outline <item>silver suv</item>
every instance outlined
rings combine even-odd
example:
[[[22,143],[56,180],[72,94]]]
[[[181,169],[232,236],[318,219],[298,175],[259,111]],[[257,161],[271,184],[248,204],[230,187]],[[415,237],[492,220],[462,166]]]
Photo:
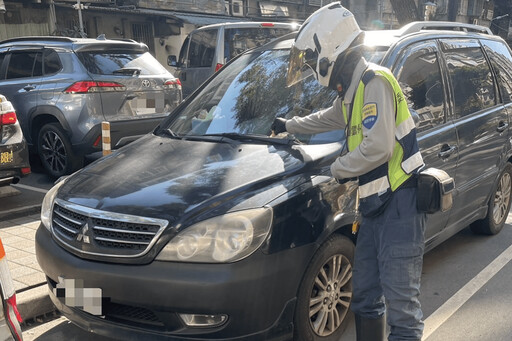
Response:
[[[146,45],[130,40],[109,40],[101,36],[96,39],[84,39],[60,37],[30,37],[10,39],[0,43],[0,90],[14,105],[25,136],[32,151],[39,154],[42,164],[49,175],[55,177],[71,173],[83,165],[84,156],[101,151],[101,121],[109,121],[111,125],[111,142],[114,149],[132,141],[149,132],[174,108],[182,101],[181,82],[171,74],[149,53]]]

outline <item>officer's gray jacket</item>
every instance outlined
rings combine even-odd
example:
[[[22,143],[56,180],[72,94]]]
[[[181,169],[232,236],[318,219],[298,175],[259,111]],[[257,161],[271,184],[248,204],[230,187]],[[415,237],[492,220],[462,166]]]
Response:
[[[338,157],[331,166],[331,172],[333,176],[340,179],[360,176],[387,162],[391,159],[395,143],[395,109],[393,89],[388,81],[382,77],[377,75],[366,84],[365,89],[363,106],[369,103],[376,103],[377,118],[374,124],[369,129],[363,125],[363,141],[355,150]],[[305,117],[294,117],[286,122],[286,130],[291,133],[299,133],[314,134],[333,130],[344,129],[347,124],[344,119],[341,105],[345,105],[348,117],[351,116],[350,108],[357,88],[364,71],[368,68],[369,64],[362,58],[357,64],[353,74],[352,79],[343,99],[337,98],[329,108],[316,112]]]

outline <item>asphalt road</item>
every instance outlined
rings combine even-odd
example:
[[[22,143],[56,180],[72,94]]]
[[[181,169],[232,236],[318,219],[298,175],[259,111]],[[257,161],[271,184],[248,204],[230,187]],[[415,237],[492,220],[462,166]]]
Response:
[[[512,325],[509,320],[512,310],[512,262],[512,215],[510,215],[506,225],[498,236],[475,236],[468,228],[462,231],[424,256],[421,299],[425,320],[425,341],[512,341]],[[25,340],[49,341],[72,340],[82,341],[89,340],[106,341],[111,339],[103,338],[80,329],[68,322],[63,316],[49,321],[26,327],[23,335]],[[42,173],[35,172],[14,187],[20,192],[17,196],[0,197],[0,215],[8,210],[15,211],[25,207],[40,204],[45,192],[52,186],[53,181]],[[341,341],[355,341],[354,327],[351,323]]]
[[[492,237],[476,236],[468,229],[466,229],[425,255],[423,276],[421,301],[425,317],[425,341],[512,341],[512,325],[509,320],[512,310],[512,262],[512,226],[509,222],[500,234]],[[24,341],[36,340],[41,341],[88,340],[107,341],[111,339],[98,336],[82,330],[67,321],[64,317],[38,325],[24,331]],[[353,324],[351,324],[340,341],[355,341],[355,334]]]

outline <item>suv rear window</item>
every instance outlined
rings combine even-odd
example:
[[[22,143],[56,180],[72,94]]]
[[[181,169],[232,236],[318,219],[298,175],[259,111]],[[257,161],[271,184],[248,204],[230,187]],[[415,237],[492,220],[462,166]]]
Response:
[[[82,63],[90,73],[102,75],[112,75],[117,71],[129,68],[136,68],[140,69],[142,75],[156,75],[168,73],[168,72],[149,52],[141,53],[130,51],[118,51],[114,52],[96,51],[88,51],[86,52],[78,52],[77,55]]]

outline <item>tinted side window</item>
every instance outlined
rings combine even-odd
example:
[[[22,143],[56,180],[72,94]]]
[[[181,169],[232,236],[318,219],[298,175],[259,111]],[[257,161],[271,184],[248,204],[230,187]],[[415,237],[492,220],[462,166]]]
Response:
[[[441,73],[438,59],[438,55],[433,46],[423,48],[413,49],[399,68],[398,80],[401,86],[411,111],[419,116],[417,127],[418,132],[427,130],[445,122],[445,112],[444,108],[445,98]]]
[[[191,37],[189,52],[189,67],[211,67],[214,59],[217,40],[217,30],[205,30],[203,31],[199,31],[193,34]]]
[[[486,40],[482,40],[485,49],[491,61],[491,64],[497,76],[498,83],[501,93],[503,102],[508,103],[512,102],[512,56],[509,49],[503,43],[495,41]]]
[[[454,96],[454,112],[455,118],[466,116],[475,112],[495,105],[495,90],[494,83],[491,71],[480,47],[469,47],[465,48],[450,49],[445,53],[448,69],[448,73],[451,80]]]
[[[189,37],[186,37],[186,38],[184,41],[180,50],[179,58],[178,63],[180,66],[184,65],[186,61],[186,56],[189,43]]]
[[[57,53],[53,50],[45,50],[44,53],[44,74],[47,75],[54,74],[60,71],[62,67],[62,65],[59,57]]]
[[[248,49],[260,46],[291,31],[290,29],[280,28],[267,28],[255,27],[253,28],[233,28],[225,30],[224,42],[225,54],[224,52],[225,62],[226,62],[240,54]]]
[[[3,52],[5,53],[0,53],[0,80],[6,79],[5,78],[5,69],[2,64],[4,63],[5,58],[7,54],[7,52]]]
[[[42,70],[41,53],[36,51],[20,52],[11,53],[10,61],[7,70],[7,79],[22,78],[27,77],[38,76],[42,74]]]

